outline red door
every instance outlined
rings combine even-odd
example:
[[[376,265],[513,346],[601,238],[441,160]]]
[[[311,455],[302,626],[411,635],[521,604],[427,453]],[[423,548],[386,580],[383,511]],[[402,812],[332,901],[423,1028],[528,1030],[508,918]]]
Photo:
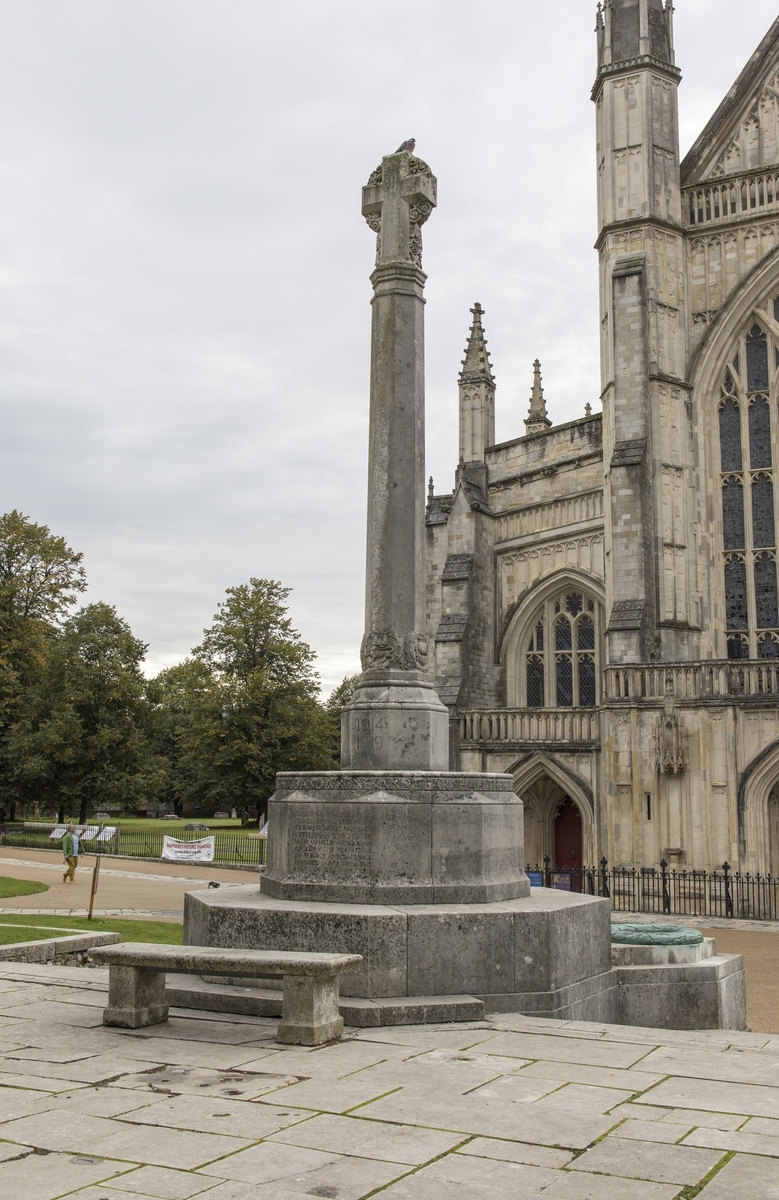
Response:
[[[558,870],[581,868],[583,864],[583,844],[581,815],[577,806],[570,798],[566,797],[555,819],[555,864]],[[572,891],[581,891],[581,876],[573,875],[571,882]]]

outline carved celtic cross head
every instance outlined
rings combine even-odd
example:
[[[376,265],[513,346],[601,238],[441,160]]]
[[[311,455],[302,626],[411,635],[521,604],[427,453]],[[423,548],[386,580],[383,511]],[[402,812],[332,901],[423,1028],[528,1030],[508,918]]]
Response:
[[[430,215],[437,202],[437,182],[428,165],[407,150],[383,158],[382,163],[371,175],[363,191],[362,212],[369,226],[377,235],[376,264],[404,261],[421,267],[422,242],[421,227]]]

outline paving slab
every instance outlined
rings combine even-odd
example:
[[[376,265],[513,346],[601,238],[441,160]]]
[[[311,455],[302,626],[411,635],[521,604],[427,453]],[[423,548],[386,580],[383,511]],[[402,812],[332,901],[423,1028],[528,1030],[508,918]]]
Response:
[[[157,1200],[189,1200],[215,1186],[215,1182],[191,1172],[184,1172],[165,1168],[144,1166],[130,1171],[126,1174],[112,1181],[112,1187],[122,1194],[122,1200],[126,1200],[127,1192],[153,1197]]]
[[[680,1194],[677,1185],[666,1185],[623,1178],[582,1174],[568,1174],[564,1179],[557,1181],[543,1192],[544,1200],[549,1196],[553,1200],[672,1200]]]
[[[626,1089],[632,1093],[644,1091],[660,1082],[668,1072],[657,1074],[629,1068],[625,1069],[590,1066],[578,1063],[551,1061],[546,1057],[542,1062],[536,1061],[522,1068],[522,1075],[530,1077],[542,1077],[566,1082],[622,1089]]]
[[[745,1120],[744,1115],[707,1112],[693,1109],[672,1109],[660,1118],[661,1124],[671,1124],[695,1127],[702,1126],[706,1128],[728,1130],[736,1129],[744,1125]],[[773,1132],[779,1133],[779,1122],[776,1122],[776,1128]]]
[[[656,1122],[628,1119],[616,1131],[621,1139],[658,1143],[673,1144],[682,1140],[686,1133],[690,1133],[694,1126],[689,1122],[682,1125],[675,1124],[667,1125],[660,1122]],[[706,1145],[710,1143],[694,1143]]]
[[[416,1096],[401,1092],[384,1098],[359,1111],[363,1117],[395,1122],[401,1124],[425,1126],[458,1132],[463,1135],[476,1134],[575,1150],[584,1149],[618,1123],[614,1118],[584,1115],[554,1107],[540,1108],[532,1102],[516,1103],[506,1099],[498,1101],[480,1098],[478,1093],[462,1097],[448,1097],[426,1093]]]
[[[319,1115],[272,1136],[272,1141],[324,1151],[417,1166],[449,1151],[463,1140],[459,1135],[422,1127],[399,1126],[374,1119],[366,1120],[330,1115]]]
[[[779,1200],[779,1176],[776,1159],[752,1155],[736,1154],[699,1193],[701,1200]]]
[[[362,1158],[341,1156],[323,1166],[286,1175],[280,1180],[258,1185],[234,1182],[220,1184],[212,1191],[206,1193],[202,1200],[281,1200],[287,1195],[299,1200],[304,1195],[310,1197],[333,1197],[339,1200],[358,1200],[391,1183],[411,1170],[409,1166]]]
[[[175,1066],[167,1068],[156,1067],[151,1070],[125,1075],[115,1082],[117,1088],[147,1092],[153,1095],[169,1094],[218,1096],[244,1100],[252,1100],[298,1082],[298,1076],[278,1074],[273,1072],[248,1072],[244,1069],[228,1071],[205,1068]],[[144,1099],[140,1103],[149,1103]]]
[[[600,1174],[691,1186],[698,1184],[723,1158],[723,1152],[702,1150],[657,1143],[629,1141],[614,1135],[583,1154],[569,1166],[574,1171],[596,1172]]]
[[[0,1196],[30,1200],[51,1200],[103,1180],[109,1180],[114,1176],[127,1170],[127,1164],[106,1159],[97,1159],[91,1156],[76,1156],[68,1154],[37,1155],[32,1153],[23,1158],[0,1163]]]
[[[483,1161],[459,1155],[448,1155],[388,1188],[382,1195],[391,1200],[446,1200],[452,1197],[468,1196],[494,1200],[498,1197],[524,1197],[538,1196],[561,1176],[555,1169],[495,1160],[491,1162],[489,1173],[485,1173]]]
[[[572,1160],[573,1154],[569,1151],[526,1143],[505,1141],[494,1138],[477,1137],[461,1146],[455,1153],[475,1157],[520,1163],[536,1166],[562,1168]]]
[[[258,1184],[280,1181],[291,1176],[304,1174],[329,1165],[339,1160],[340,1155],[299,1146],[287,1145],[272,1141],[264,1141],[257,1145],[200,1169],[202,1176],[215,1176],[221,1179]]]
[[[642,1061],[642,1068],[651,1071],[651,1067],[643,1061],[649,1053],[646,1046],[627,1043],[621,1044],[594,1038],[590,1039],[568,1036],[564,1033],[556,1036],[537,1033],[504,1033],[491,1039],[488,1046],[479,1047],[489,1053],[525,1058],[569,1062],[592,1066],[629,1068]]]
[[[126,1123],[164,1127],[206,1133],[215,1133],[257,1141],[309,1117],[311,1112],[285,1107],[242,1103],[219,1097],[181,1095],[167,1099],[158,1099],[154,1103],[125,1113]]]
[[[184,1132],[178,1129],[131,1126],[120,1120],[81,1115],[75,1122],[67,1112],[53,1110],[45,1113],[5,1123],[2,1127],[3,1137],[38,1149],[121,1158],[126,1161],[191,1169],[246,1147],[250,1140],[231,1136]]]
[[[654,1071],[663,1076],[668,1074],[737,1083],[767,1084],[772,1087],[777,1075],[777,1063],[771,1055],[746,1051],[708,1049],[692,1051],[663,1046],[652,1051],[642,1062],[642,1067],[649,1071]]]
[[[774,1087],[684,1078],[675,1078],[666,1080],[646,1095],[651,1103],[665,1105],[670,1108],[695,1108],[705,1111],[766,1117],[779,1119],[779,1087]]]
[[[715,1148],[725,1151],[731,1151],[768,1156],[779,1158],[779,1136],[764,1135],[750,1130],[726,1131],[708,1128],[699,1128],[693,1130],[686,1135],[682,1144],[694,1146]]]

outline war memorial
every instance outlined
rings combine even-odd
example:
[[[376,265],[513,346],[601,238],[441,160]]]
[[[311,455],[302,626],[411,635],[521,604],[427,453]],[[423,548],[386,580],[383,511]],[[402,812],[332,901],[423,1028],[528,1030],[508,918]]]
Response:
[[[651,960],[612,967],[610,901],[546,888],[531,889],[524,867],[523,806],[509,774],[449,771],[449,718],[428,674],[430,651],[425,626],[424,311],[421,229],[437,205],[437,182],[429,166],[408,148],[384,157],[363,188],[362,213],[376,237],[372,308],[365,632],[361,648],[362,673],[353,700],[342,712],[342,771],[280,775],[268,809],[268,864],[258,886],[186,895],[185,942],[191,946],[360,955],[361,961],[340,976],[341,1010],[349,1024],[366,1026],[471,1019],[486,1012],[519,1012],[563,1019],[619,1022],[624,1010],[636,1024],[666,1024],[671,1013],[680,1027],[745,1027],[744,969],[739,956],[698,956],[697,961]],[[220,994],[176,990],[177,1002],[241,1006],[225,980]]]

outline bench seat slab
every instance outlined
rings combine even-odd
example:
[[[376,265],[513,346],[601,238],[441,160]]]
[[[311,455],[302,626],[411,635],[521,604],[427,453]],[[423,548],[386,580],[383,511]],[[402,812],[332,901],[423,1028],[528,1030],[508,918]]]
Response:
[[[159,969],[117,965],[111,965],[109,969],[109,1003],[103,1014],[103,1024],[134,1029],[165,1022],[168,1018],[169,1007],[165,1000],[165,972]]]
[[[342,1037],[344,1023],[339,1011],[339,989],[337,976],[315,978],[295,975],[284,975],[283,1016],[277,1032],[277,1041],[286,1044],[314,1046],[321,1045]]]

